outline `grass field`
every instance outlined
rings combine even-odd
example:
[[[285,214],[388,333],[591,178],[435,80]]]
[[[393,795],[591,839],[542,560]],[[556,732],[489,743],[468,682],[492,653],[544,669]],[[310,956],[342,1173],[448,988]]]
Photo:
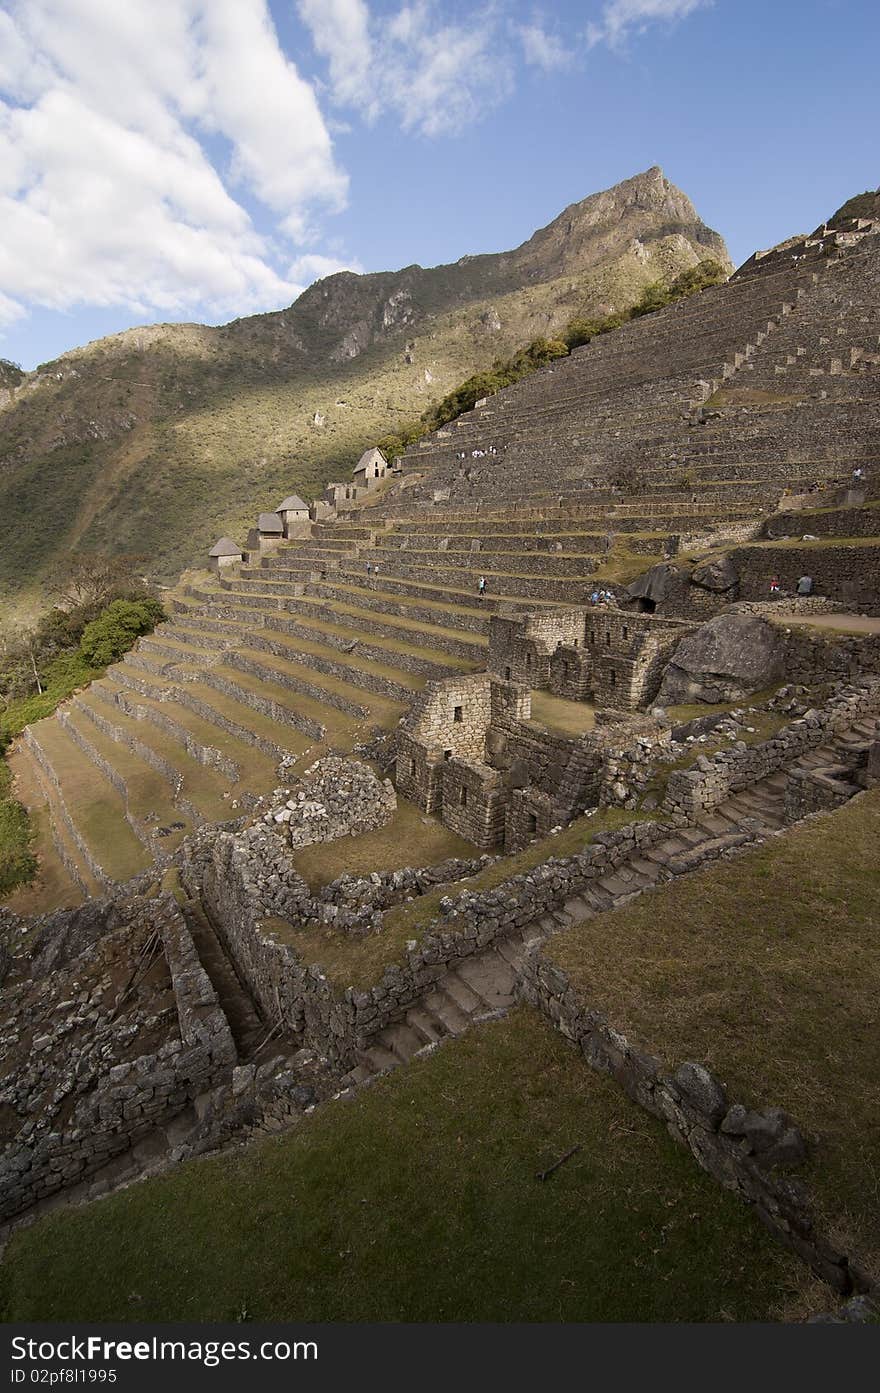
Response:
[[[600,915],[552,941],[546,951],[566,970],[590,1006],[598,1009],[634,1043],[671,1061],[702,1060],[728,1085],[732,1097],[757,1105],[781,1105],[814,1141],[807,1175],[829,1229],[877,1275],[880,1271],[880,949],[877,930],[880,899],[880,790],[873,790],[830,816],[810,821],[732,862],[661,887],[611,914]]]
[[[704,1175],[656,1122],[627,1101],[615,1085],[584,1068],[550,1027],[522,1008],[504,1021],[485,1026],[347,1101],[328,1103],[291,1132],[230,1154],[192,1163],[80,1210],[57,1213],[13,1235],[2,1271],[0,1314],[5,1320],[608,1321],[740,1321],[781,1317],[814,1301],[802,1268],[771,1239],[748,1210]],[[543,1184],[535,1176],[579,1142],[582,1149]]]

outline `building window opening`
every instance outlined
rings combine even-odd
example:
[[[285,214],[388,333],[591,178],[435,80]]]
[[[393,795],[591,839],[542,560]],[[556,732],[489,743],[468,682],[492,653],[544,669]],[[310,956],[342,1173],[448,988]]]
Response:
[[[453,716],[453,721],[460,724],[463,720],[463,708],[460,704],[454,707]]]
[[[411,758],[409,762],[410,767],[409,770],[410,776],[415,776],[416,768],[416,763],[414,758]]]
[[[444,752],[444,760],[448,761],[452,758],[453,752],[451,749],[445,749]]]
[[[504,670],[505,681],[511,681],[511,666],[507,665]]]
[[[628,627],[624,625],[622,632],[624,642],[628,639]]]
[[[532,834],[537,832],[537,816],[534,814],[527,814],[527,831]]]
[[[606,646],[611,646],[611,635],[610,631],[607,631],[605,637]]]
[[[465,807],[467,804],[468,789],[463,785],[460,789],[459,801],[461,806]]]

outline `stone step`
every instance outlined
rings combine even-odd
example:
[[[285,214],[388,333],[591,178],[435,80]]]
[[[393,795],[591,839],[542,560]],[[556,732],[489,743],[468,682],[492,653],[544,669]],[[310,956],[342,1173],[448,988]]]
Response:
[[[445,994],[464,1015],[472,1015],[479,1011],[483,1004],[480,998],[454,970],[448,973],[442,980],[442,986]]]
[[[441,1024],[448,1034],[456,1036],[462,1034],[467,1028],[470,1022],[470,1018],[446,989],[450,978],[458,974],[447,974],[436,990],[423,996],[423,1005]]]
[[[369,1076],[397,1067],[400,1061],[390,1050],[378,1044],[373,1044],[355,1052],[359,1064],[369,1071]]]
[[[489,1009],[503,1009],[513,1004],[516,975],[510,965],[496,952],[489,952],[474,958],[465,959],[457,965],[456,972],[482,1000]]]
[[[442,1024],[422,1008],[417,1006],[408,1011],[404,1019],[407,1025],[419,1038],[423,1045],[435,1044],[445,1036]]]
[[[387,1027],[379,1032],[378,1039],[382,1047],[389,1050],[400,1063],[407,1063],[424,1046],[425,1042],[416,1031],[405,1023],[397,1023]]]

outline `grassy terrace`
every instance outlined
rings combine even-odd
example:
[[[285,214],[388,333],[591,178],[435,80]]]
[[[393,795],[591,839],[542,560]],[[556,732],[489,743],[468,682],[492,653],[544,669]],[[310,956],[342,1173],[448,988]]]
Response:
[[[771,1239],[748,1210],[703,1174],[657,1123],[631,1104],[613,1084],[579,1065],[559,1037],[535,1016],[520,1010],[389,1076],[351,1101],[327,1103],[290,1132],[217,1158],[194,1162],[85,1208],[60,1212],[14,1234],[3,1267],[0,1314],[7,1321],[41,1320],[576,1321],[737,1321],[773,1319],[811,1306],[803,1269]],[[543,1185],[534,1177],[578,1142],[583,1148]]]
[[[437,819],[424,814],[419,808],[398,796],[397,810],[387,825],[374,831],[295,851],[292,858],[296,868],[313,890],[346,873],[365,876],[375,872],[394,870],[406,866],[432,866],[450,857],[473,859],[478,853],[471,844],[446,827]]]
[[[877,907],[880,900],[880,790],[872,790],[831,816],[808,823],[730,863],[656,889],[610,915],[600,915],[552,941],[547,951],[570,975],[589,1003],[632,1040],[669,1061],[702,1060],[727,1084],[733,1097],[756,1105],[782,1105],[816,1142],[807,1175],[830,1229],[880,1275],[880,1035],[877,1004],[880,999],[880,946],[877,935]]]
[[[126,821],[122,798],[54,718],[48,718],[34,726],[34,733],[49,759],[61,785],[64,803],[81,836],[110,880],[126,881],[148,867],[151,858]]]
[[[531,694],[531,718],[533,722],[562,735],[577,737],[595,728],[595,708],[588,703],[572,701],[552,695],[549,691],[533,690]]]
[[[582,850],[597,832],[613,830],[635,820],[645,820],[657,814],[632,812],[610,807],[590,817],[579,818],[562,831],[539,840],[514,855],[502,857],[476,875],[457,882],[453,887],[439,887],[387,912],[381,933],[359,938],[316,927],[295,926],[276,918],[267,922],[279,941],[289,943],[306,963],[318,963],[338,989],[351,985],[365,989],[378,981],[385,967],[400,960],[410,939],[418,940],[438,917],[440,901],[446,894],[493,889],[512,876],[525,872],[549,858],[572,855]],[[367,867],[370,852],[361,852],[358,844],[367,837],[347,839],[338,846],[346,848],[347,858],[340,870],[359,864]],[[385,867],[426,864],[407,846],[397,850],[394,860]],[[321,882],[324,857],[316,854],[333,848],[316,848],[313,861],[307,862],[313,883]],[[475,855],[474,849],[457,839],[460,850],[444,850],[441,855]],[[302,858],[309,853],[297,853],[299,871],[309,879]]]

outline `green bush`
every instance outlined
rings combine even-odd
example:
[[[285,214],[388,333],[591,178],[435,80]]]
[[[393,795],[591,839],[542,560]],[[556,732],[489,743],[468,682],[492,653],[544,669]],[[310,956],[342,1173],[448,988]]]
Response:
[[[86,626],[80,642],[80,656],[93,668],[105,667],[118,660],[131,648],[138,637],[151,631],[164,616],[161,604],[150,598],[135,601],[120,599],[113,601],[101,615]]]

